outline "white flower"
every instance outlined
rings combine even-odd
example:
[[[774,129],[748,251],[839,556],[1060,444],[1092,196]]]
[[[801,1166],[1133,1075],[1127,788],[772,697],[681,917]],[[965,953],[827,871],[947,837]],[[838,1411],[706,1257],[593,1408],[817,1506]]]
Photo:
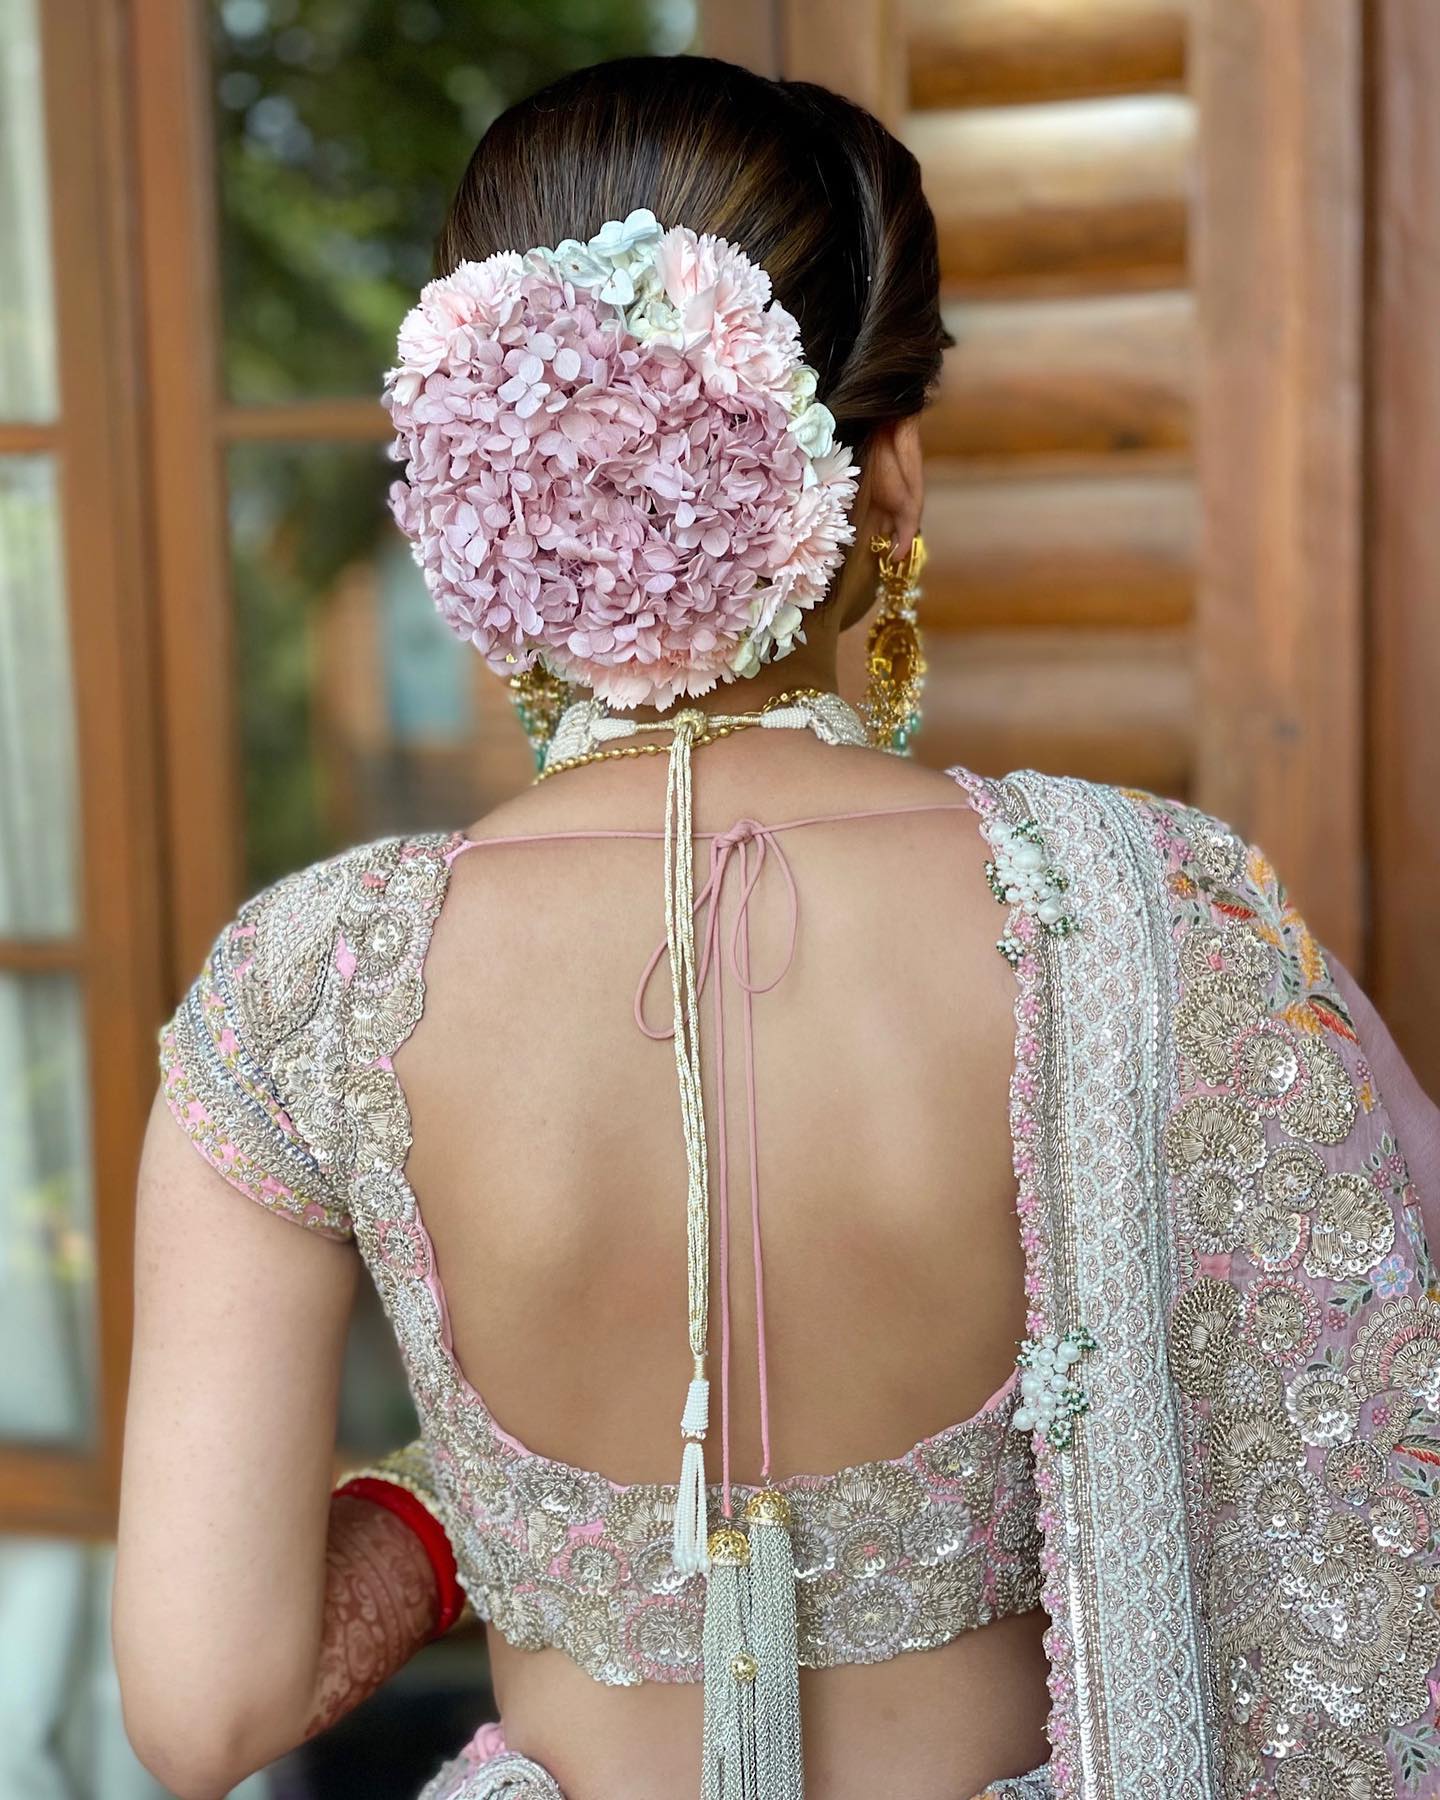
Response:
[[[790,379],[791,412],[798,415],[804,412],[814,398],[818,388],[818,377],[816,371],[807,365],[801,364],[793,372]]]
[[[769,599],[764,592],[749,603],[750,618],[756,622],[742,640],[731,659],[730,666],[741,679],[753,676],[765,662],[778,659],[787,654],[796,641],[805,642],[802,609],[792,603],[781,603],[767,625],[759,625],[758,620]]]
[[[800,608],[787,602],[779,608],[769,627],[769,634],[778,657],[788,653],[798,635],[802,635],[803,614]]]
[[[582,287],[593,287],[603,281],[609,273],[609,260],[598,255],[587,245],[575,239],[565,239],[551,251],[543,252],[562,278]]]
[[[603,259],[615,263],[627,260],[638,247],[659,241],[662,232],[654,214],[647,207],[631,211],[624,221],[607,221],[589,241],[589,249]]]
[[[622,221],[608,220],[589,241],[587,251],[600,267],[601,285],[597,296],[602,300],[626,308],[657,290],[658,278],[654,272],[654,248],[662,236],[660,227],[651,210],[642,208],[633,211]]]
[[[812,458],[829,454],[834,448],[835,418],[823,403],[811,402],[790,421],[788,428],[806,454]]]
[[[598,298],[603,301],[611,302],[623,308],[629,307],[635,299],[635,288],[628,269],[617,263],[609,272],[608,276],[598,292]]]
[[[680,345],[684,337],[683,320],[678,308],[661,292],[643,300],[627,314],[627,326],[633,336],[642,343],[665,342]]]

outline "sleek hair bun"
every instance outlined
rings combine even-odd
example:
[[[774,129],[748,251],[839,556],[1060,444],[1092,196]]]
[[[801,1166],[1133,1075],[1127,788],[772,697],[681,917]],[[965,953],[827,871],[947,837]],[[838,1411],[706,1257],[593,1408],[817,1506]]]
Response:
[[[726,238],[769,272],[776,296],[798,321],[805,355],[819,376],[819,396],[835,415],[838,438],[860,455],[875,428],[920,411],[935,383],[949,338],[940,315],[937,234],[915,157],[865,108],[811,82],[775,81],[710,57],[625,58],[576,71],[511,107],[491,125],[471,157],[437,243],[437,273],[504,251],[591,237],[606,222],[649,207],[663,222]]]

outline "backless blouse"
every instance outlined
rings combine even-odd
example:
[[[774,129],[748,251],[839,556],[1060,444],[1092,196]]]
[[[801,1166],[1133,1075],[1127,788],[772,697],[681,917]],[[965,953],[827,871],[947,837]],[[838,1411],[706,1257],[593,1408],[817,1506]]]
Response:
[[[705,1578],[679,1576],[672,1561],[673,1484],[626,1485],[532,1452],[500,1425],[458,1364],[433,1246],[405,1170],[412,1124],[393,1058],[423,1014],[426,953],[458,856],[545,838],[475,840],[454,832],[388,838],[351,849],[282,879],[246,903],[218,936],[203,969],[159,1037],[164,1092],[172,1114],[206,1160],[234,1187],[275,1214],[328,1236],[357,1243],[395,1333],[421,1426],[423,1449],[464,1587],[477,1612],[518,1649],[558,1647],[599,1682],[699,1681]],[[794,1513],[799,1662],[809,1668],[872,1662],[947,1643],[967,1629],[1039,1605],[1042,1583],[1031,1438],[1013,1425],[1020,1394],[1014,1374],[973,1417],[945,1428],[900,1457],[780,1482]],[[735,869],[741,930],[761,861],[774,854],[796,901],[779,834],[803,826],[935,808],[904,807],[763,825],[747,819],[710,838],[710,877],[695,906],[709,905],[706,964],[723,980],[714,924],[720,890]],[[561,836],[656,838],[657,832],[594,832]],[[755,1489],[732,1487],[742,1504]]]

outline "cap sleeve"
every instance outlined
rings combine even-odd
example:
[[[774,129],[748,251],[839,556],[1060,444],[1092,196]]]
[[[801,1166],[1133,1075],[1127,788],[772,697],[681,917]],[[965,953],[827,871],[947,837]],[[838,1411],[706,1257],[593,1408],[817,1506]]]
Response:
[[[217,937],[203,968],[158,1037],[163,1094],[174,1119],[207,1161],[232,1186],[276,1215],[338,1240],[348,1240],[353,1232],[341,1185],[322,1165],[294,1116],[303,1109],[291,1096],[298,1078],[307,1109],[322,1095],[327,1024],[339,983],[335,966],[339,915],[347,872],[339,860],[285,878],[247,902]]]

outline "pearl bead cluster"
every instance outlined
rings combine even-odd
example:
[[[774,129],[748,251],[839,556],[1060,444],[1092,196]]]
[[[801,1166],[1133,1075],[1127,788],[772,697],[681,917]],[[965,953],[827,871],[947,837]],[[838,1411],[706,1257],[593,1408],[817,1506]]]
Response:
[[[1029,817],[1015,826],[996,820],[990,833],[994,856],[985,866],[985,876],[998,903],[1018,908],[1032,917],[1044,931],[1058,938],[1078,930],[1081,922],[1068,895],[1068,877],[1050,862],[1039,824]],[[1025,943],[1009,930],[998,940],[997,947],[1014,967],[1025,953]]]
[[[1087,1328],[1081,1326],[1062,1335],[1053,1332],[1025,1342],[1019,1352],[1021,1402],[1012,1417],[1015,1428],[1032,1431],[1056,1448],[1064,1448],[1071,1440],[1075,1419],[1088,1410],[1088,1399],[1069,1372],[1085,1353],[1096,1348],[1096,1341]]]

